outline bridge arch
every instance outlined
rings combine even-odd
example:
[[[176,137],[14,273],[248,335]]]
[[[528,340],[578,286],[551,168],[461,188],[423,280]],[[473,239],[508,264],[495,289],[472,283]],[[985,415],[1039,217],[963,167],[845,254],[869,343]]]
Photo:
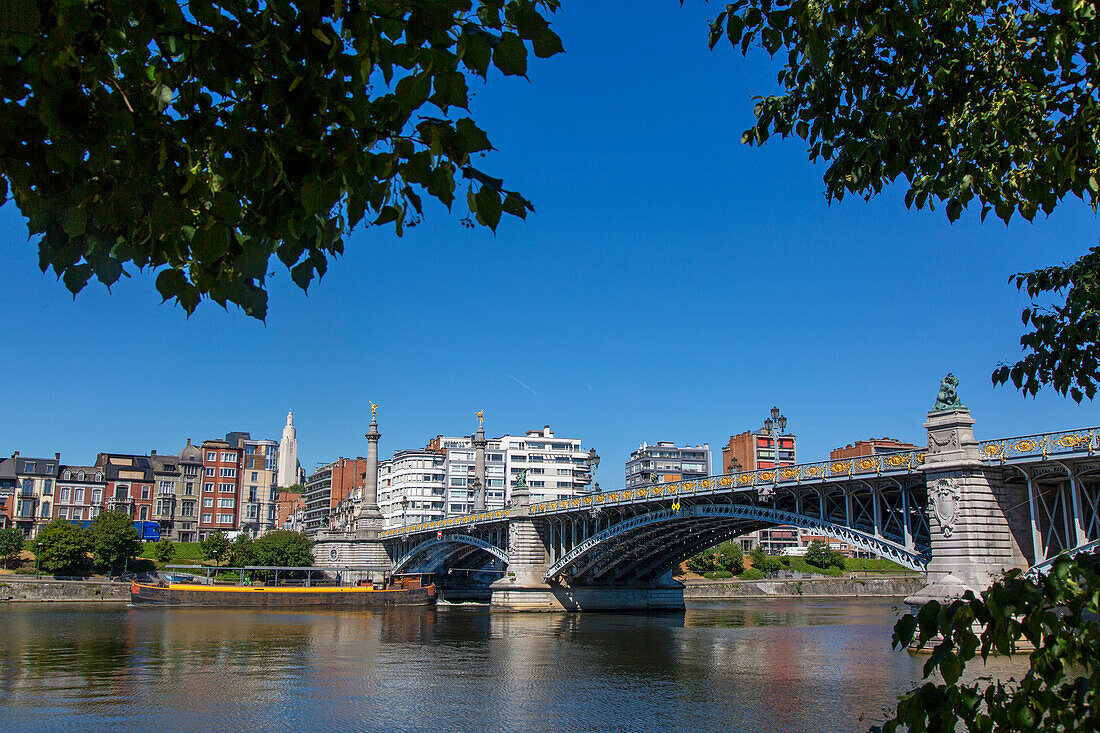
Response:
[[[414,547],[394,563],[393,572],[398,573],[403,571],[415,561],[431,559],[433,565],[441,563],[458,552],[463,552],[473,547],[488,553],[497,559],[507,564],[508,560],[506,551],[481,538],[465,534],[445,535],[441,538],[432,538],[424,541]]]
[[[657,572],[722,540],[769,526],[792,525],[843,541],[852,546],[881,555],[911,569],[925,570],[928,560],[928,548],[907,547],[884,537],[857,530],[839,523],[773,507],[744,504],[698,504],[676,510],[668,508],[637,515],[614,524],[596,533],[579,543],[549,567],[545,574],[546,580],[556,580],[565,576],[595,579],[622,579],[632,573],[639,577]]]

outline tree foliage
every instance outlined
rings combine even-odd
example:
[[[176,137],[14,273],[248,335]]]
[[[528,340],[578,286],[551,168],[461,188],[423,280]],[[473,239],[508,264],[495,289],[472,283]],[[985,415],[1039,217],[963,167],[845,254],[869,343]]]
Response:
[[[759,544],[750,551],[749,556],[752,563],[752,567],[765,574],[775,572],[779,570],[783,567],[783,563],[780,557],[768,554]]]
[[[142,542],[132,519],[125,511],[115,510],[100,513],[88,527],[92,550],[98,563],[116,569],[123,564],[125,560],[136,557],[142,550]]]
[[[153,552],[154,558],[163,565],[168,563],[175,557],[176,551],[175,544],[166,537],[161,539],[154,545]]]
[[[63,519],[54,519],[41,528],[35,538],[38,554],[37,561],[42,570],[53,573],[65,570],[76,570],[87,563],[87,555],[91,547],[88,535],[82,528]]]
[[[275,254],[303,290],[343,251],[345,235],[358,225],[392,225],[397,232],[419,220],[424,194],[450,206],[463,187],[468,208],[479,223],[495,229],[503,213],[524,218],[532,204],[474,165],[474,158],[492,149],[487,136],[467,115],[470,77],[488,77],[493,66],[504,75],[526,76],[529,49],[544,58],[563,50],[546,18],[559,0],[152,0],[19,0],[0,11],[0,203],[12,196],[38,241],[41,270],[52,269],[74,295],[94,276],[110,288],[132,266],[157,270],[156,289],[191,313],[203,298],[239,305],[249,316],[266,317],[269,261]]]
[[[230,543],[227,555],[228,557],[228,565],[235,567],[239,567],[257,564],[257,560],[254,546],[254,542],[248,535],[240,534]]]
[[[203,558],[214,560],[215,564],[221,564],[222,560],[229,556],[230,548],[230,542],[223,532],[218,531],[206,536],[208,537],[200,542],[200,550]]]
[[[969,204],[979,205],[982,220],[991,212],[1007,223],[1016,213],[1031,221],[1039,211],[1049,213],[1067,196],[1079,197],[1096,209],[1100,196],[1100,45],[1096,0],[980,0],[975,2],[847,0],[740,0],[726,6],[713,22],[709,39],[712,48],[724,37],[744,53],[757,44],[773,55],[784,52],[779,94],[759,97],[755,107],[756,123],[741,136],[744,143],[761,145],[773,135],[801,137],[808,146],[810,160],[824,163],[825,196],[831,201],[852,193],[869,199],[900,177],[906,180],[905,205],[918,208],[941,206],[953,222]],[[1100,261],[1094,251],[1073,265],[1017,274],[1016,283],[1032,297],[1066,295],[1066,306],[1027,309],[1022,320],[1032,328],[1020,339],[1026,356],[1012,367],[1002,366],[992,374],[995,384],[1011,381],[1028,395],[1045,383],[1078,401],[1096,391]]]
[[[720,569],[727,571],[735,575],[741,574],[744,570],[744,553],[741,545],[737,542],[724,542],[716,548],[716,558]]]
[[[303,533],[284,530],[274,530],[266,533],[253,542],[256,564],[262,565],[288,567],[307,567],[312,565],[314,561],[312,553],[313,541]]]
[[[808,545],[805,558],[807,563],[823,569],[834,567],[841,569],[845,568],[845,558],[842,553],[829,547],[824,541],[819,540],[815,540]]]
[[[692,557],[687,562],[687,567],[690,571],[701,574],[718,570],[719,568],[716,555],[712,549],[707,550]]]
[[[964,730],[985,733],[1007,731],[1066,732],[1100,731],[1100,621],[1100,554],[1058,557],[1048,575],[1035,583],[1025,578],[1015,569],[976,598],[972,593],[946,606],[932,601],[917,614],[904,616],[895,626],[894,643],[899,649],[914,644],[918,649],[933,647],[923,670],[926,683],[900,698],[894,717],[877,730],[889,733],[903,728],[914,732]],[[959,683],[966,665],[979,656],[984,660],[991,654],[1009,654],[1029,646],[1034,648],[1030,655],[1030,669],[1017,683],[981,679],[969,684]],[[932,680],[937,674],[942,682]]]
[[[4,528],[0,528],[0,557],[6,568],[10,560],[18,557],[23,548],[24,538],[22,530],[15,526],[9,526]]]

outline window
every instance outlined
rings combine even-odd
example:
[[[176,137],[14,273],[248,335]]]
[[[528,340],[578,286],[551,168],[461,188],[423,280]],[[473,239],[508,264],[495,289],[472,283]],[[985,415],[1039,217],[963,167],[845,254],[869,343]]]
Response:
[[[103,478],[103,474],[101,472],[97,472],[94,478],[95,482],[102,482]]]
[[[205,470],[205,475],[208,477],[213,477],[216,475],[215,468],[213,467],[206,467]]]
[[[212,497],[206,497],[202,500],[204,508],[208,508],[213,507],[213,503],[214,501]]]
[[[34,473],[36,465],[34,461],[33,463],[29,461],[25,463],[25,472],[30,473]]]
[[[235,478],[237,474],[236,468],[223,468],[225,467],[219,469],[219,476],[223,478]]]
[[[250,455],[250,456],[255,454],[255,446],[253,445],[248,445],[245,447],[245,451],[246,455]]]
[[[230,508],[234,508],[235,504],[235,499],[231,498],[218,498],[218,508],[228,509]]]
[[[503,488],[503,479],[488,479],[488,486],[491,488]]]
[[[192,501],[185,501],[181,503],[180,516],[195,517],[196,502]]]
[[[41,517],[50,517],[50,502],[42,502]]]
[[[211,492],[215,491],[215,484],[212,482],[206,482],[204,485],[204,491]]]
[[[219,492],[228,493],[235,493],[235,484],[229,483],[219,483]]]
[[[258,481],[258,472],[254,471],[252,472],[251,473],[251,481],[256,482],[254,481]]]
[[[533,487],[543,487],[545,486],[545,482],[543,481],[532,481],[530,485]]]
[[[95,517],[99,516],[101,510],[101,506],[92,506],[90,510],[90,518],[94,519]]]
[[[212,451],[206,453],[206,460],[212,462],[217,462],[217,453]]]
[[[93,489],[91,493],[91,501],[92,505],[100,505],[102,502],[102,489]]]
[[[237,456],[235,453],[223,452],[221,458],[222,462],[230,462],[237,463]]]
[[[70,489],[66,487],[61,489],[60,496],[60,501],[63,503],[68,503],[70,495]]]
[[[161,481],[159,484],[159,493],[164,494],[168,494],[173,493],[174,487],[174,482],[170,481]]]
[[[467,484],[467,479],[464,477],[452,477],[450,480],[450,486],[455,487],[465,487]]]
[[[142,506],[140,509],[140,520],[148,520],[148,507]]]
[[[53,488],[53,484],[51,480],[47,479],[43,481],[43,494],[48,495],[52,494]]]
[[[73,502],[77,504],[82,504],[84,500],[84,489],[79,487],[74,489],[73,494]]]
[[[141,486],[141,499],[146,500],[150,498],[150,486]]]
[[[233,523],[234,519],[234,514],[225,514],[219,513],[217,516],[217,523],[222,524],[229,524]]]
[[[193,495],[194,491],[194,482],[186,482],[184,488],[184,495],[189,495],[187,496]]]
[[[212,522],[212,514],[204,513],[201,517],[201,522],[208,524]]]
[[[57,510],[57,514],[58,518],[64,519],[68,519],[68,512],[67,508],[62,507]]]
[[[114,497],[116,501],[123,500],[127,499],[129,490],[129,487],[125,485],[116,485]]]
[[[71,471],[67,470],[63,472],[63,479],[67,481],[72,479],[71,478]]]
[[[557,470],[557,475],[561,476],[562,475],[571,475],[572,473],[572,469],[564,469],[560,468],[558,469]]]
[[[86,480],[85,479],[85,474],[83,471],[79,471],[77,475],[77,480],[82,481]]]

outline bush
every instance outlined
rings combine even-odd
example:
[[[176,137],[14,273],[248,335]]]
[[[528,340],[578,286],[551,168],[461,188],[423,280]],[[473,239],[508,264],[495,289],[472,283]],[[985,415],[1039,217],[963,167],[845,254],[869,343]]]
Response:
[[[758,544],[749,554],[753,567],[765,574],[775,572],[782,568],[784,564],[782,558],[767,554]]]
[[[22,531],[16,525],[0,529],[0,556],[6,568],[10,560],[18,557],[24,546],[24,539]]]
[[[764,578],[764,573],[755,567],[748,567],[738,576],[744,580],[758,580]]]
[[[92,548],[97,562],[111,569],[117,569],[129,559],[141,554],[142,546],[139,534],[131,518],[126,512],[116,510],[102,513],[93,520],[88,530]]]
[[[875,731],[955,731],[964,726],[967,730],[1006,733],[1010,731],[1097,731],[1097,692],[1100,688],[1100,620],[1100,553],[1057,558],[1049,574],[1035,582],[1022,577],[1019,570],[1013,570],[976,598],[969,590],[963,598],[944,606],[934,601],[925,605],[916,616],[906,615],[895,624],[893,641],[896,648],[934,646],[923,670],[925,684],[899,698],[895,716]],[[983,661],[991,654],[1010,654],[1026,644],[1033,646],[1029,671],[1019,680],[1006,684],[981,677],[969,684],[959,684],[967,664],[980,654]]]
[[[823,541],[815,540],[808,546],[805,558],[806,562],[819,568],[825,569],[833,567],[843,570],[845,566],[845,558],[843,554],[831,548]]]
[[[77,571],[82,570],[87,563],[87,554],[91,546],[89,539],[85,531],[76,525],[62,519],[54,519],[42,527],[35,538],[38,567],[47,572],[54,573],[64,570]]]
[[[156,560],[163,565],[168,563],[176,556],[176,549],[174,544],[169,538],[163,538],[153,545],[153,555]]]

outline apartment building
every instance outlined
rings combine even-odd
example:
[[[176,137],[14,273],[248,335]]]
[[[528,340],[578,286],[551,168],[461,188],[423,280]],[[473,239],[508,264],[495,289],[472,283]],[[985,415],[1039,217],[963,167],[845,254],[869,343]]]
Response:
[[[108,510],[123,511],[135,520],[150,521],[154,511],[154,491],[155,479],[152,462],[149,456],[128,454],[99,453],[94,466],[103,471],[106,484],[106,506]]]
[[[0,460],[0,528],[12,527],[15,508],[15,498],[17,483],[15,471],[15,457]]]
[[[730,437],[728,444],[722,450],[724,473],[780,467],[796,463],[796,436],[788,433],[774,434],[765,427],[748,431]]]
[[[830,460],[837,460],[878,455],[902,451],[916,450],[918,446],[914,444],[887,437],[857,441],[842,448],[833,449],[830,453]]]
[[[366,458],[358,457],[354,459],[341,458],[320,467],[306,479],[305,490],[304,530],[311,534],[328,528],[332,512],[343,499],[363,488],[366,468]]]
[[[54,458],[41,458],[23,457],[17,450],[12,456],[15,481],[13,523],[22,529],[26,537],[30,538],[37,534],[38,529],[53,518],[54,493],[60,460],[60,454],[56,452]]]
[[[199,541],[218,531],[231,532],[237,529],[237,514],[240,495],[240,477],[242,449],[232,446],[226,440],[205,440],[200,447],[202,465],[198,530]]]
[[[239,516],[240,530],[254,537],[274,528],[278,493],[277,481],[279,444],[271,440],[254,440],[246,438],[240,442],[243,449],[241,476],[241,510]]]
[[[102,467],[92,466],[61,465],[56,487],[55,517],[76,522],[89,521],[98,516],[102,509],[107,489],[107,484]]]
[[[625,466],[625,485],[627,489],[659,483],[664,483],[708,477],[711,472],[711,452],[708,443],[702,445],[678,447],[671,441],[660,441],[655,444],[642,443],[637,450],[633,451]]]
[[[441,520],[446,516],[447,486],[446,468],[447,452],[429,448],[423,449],[400,450],[390,459],[380,461],[378,467],[378,503],[386,527],[397,526],[407,523],[416,523]]]

